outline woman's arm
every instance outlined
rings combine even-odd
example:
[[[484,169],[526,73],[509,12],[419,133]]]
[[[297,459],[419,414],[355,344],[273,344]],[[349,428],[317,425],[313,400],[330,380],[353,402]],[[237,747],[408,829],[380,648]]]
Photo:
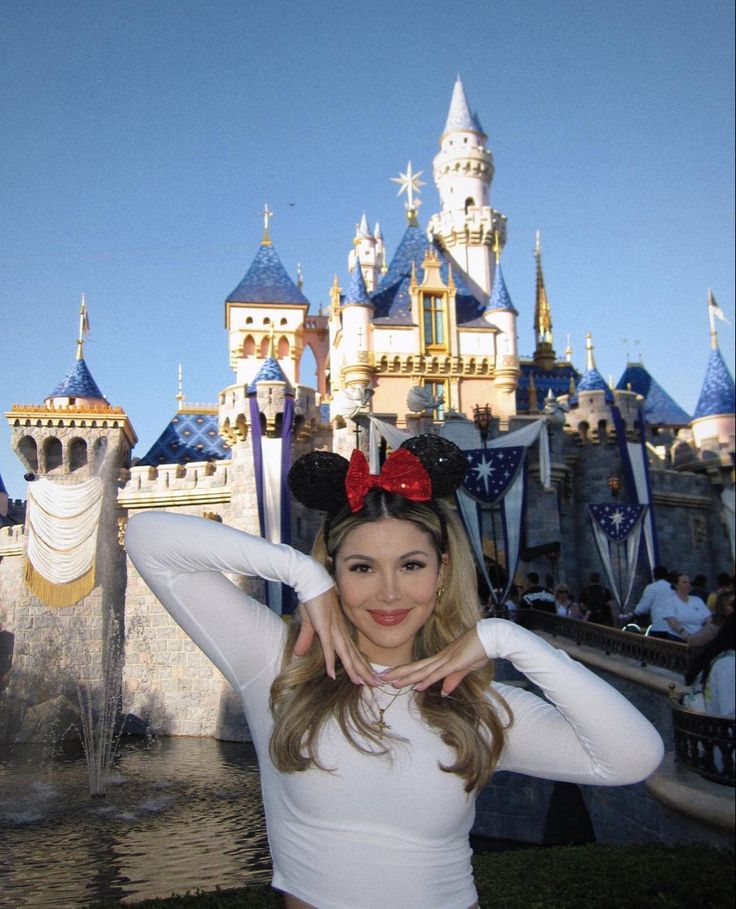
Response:
[[[161,512],[149,512],[134,516],[129,523],[126,536],[126,547],[131,560],[153,592],[183,629],[236,687],[241,687],[280,660],[285,634],[285,625],[279,617],[242,591],[224,576],[224,572],[258,577],[287,584],[295,589],[300,602],[309,604],[309,615],[319,635],[330,612],[328,608],[333,581],[325,569],[311,558],[285,545],[277,545],[213,521]],[[320,640],[330,637],[326,631]]]
[[[489,659],[506,658],[542,690],[547,700],[511,686],[497,685],[515,715],[498,768],[551,779],[598,785],[622,785],[644,779],[656,769],[663,755],[662,741],[655,729],[623,696],[593,673],[531,632],[504,619],[485,619],[436,656],[385,673],[383,678],[401,686],[410,684],[421,690],[442,679],[444,692],[449,693],[469,671],[482,665]]]

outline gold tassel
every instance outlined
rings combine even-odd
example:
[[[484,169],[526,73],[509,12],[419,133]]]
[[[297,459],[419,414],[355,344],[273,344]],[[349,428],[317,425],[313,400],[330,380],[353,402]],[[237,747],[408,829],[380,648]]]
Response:
[[[95,585],[95,565],[94,560],[90,569],[78,578],[70,582],[59,584],[54,583],[44,577],[27,558],[25,562],[24,578],[30,590],[36,597],[47,605],[54,607],[66,607],[74,605],[91,592]]]

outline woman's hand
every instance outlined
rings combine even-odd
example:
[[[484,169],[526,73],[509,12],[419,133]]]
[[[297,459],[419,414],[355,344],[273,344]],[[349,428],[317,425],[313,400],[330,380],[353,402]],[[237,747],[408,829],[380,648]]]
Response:
[[[330,678],[335,679],[335,654],[339,657],[346,672],[353,683],[357,685],[367,684],[374,686],[381,682],[353,642],[341,608],[335,587],[299,606],[302,624],[294,649],[294,656],[304,656],[311,646],[315,632],[319,638],[323,653],[326,671]]]
[[[394,668],[381,674],[380,679],[398,688],[411,686],[418,691],[423,691],[442,678],[442,696],[448,696],[471,671],[482,668],[489,659],[473,626],[451,644],[432,657]]]

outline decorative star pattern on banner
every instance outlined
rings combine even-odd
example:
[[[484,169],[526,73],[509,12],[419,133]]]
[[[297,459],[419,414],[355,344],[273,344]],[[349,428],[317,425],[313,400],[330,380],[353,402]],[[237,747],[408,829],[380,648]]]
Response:
[[[477,449],[465,451],[469,466],[464,482],[464,487],[471,496],[480,501],[489,504],[496,502],[503,497],[517,473],[522,462],[526,448],[522,445],[490,449]]]
[[[627,539],[638,523],[645,508],[641,505],[627,505],[615,503],[595,504],[589,505],[590,512],[597,524],[609,539],[615,542],[621,542]]]

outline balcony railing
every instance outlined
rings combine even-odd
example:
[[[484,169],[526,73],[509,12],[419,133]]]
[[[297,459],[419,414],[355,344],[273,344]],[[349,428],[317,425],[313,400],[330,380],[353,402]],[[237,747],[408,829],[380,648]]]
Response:
[[[671,705],[672,710],[675,751],[676,760],[709,780],[725,785],[734,787],[734,756],[736,720],[732,717],[713,716],[688,710],[674,700]]]
[[[627,657],[638,661],[641,666],[654,666],[664,668],[678,674],[684,674],[689,661],[689,651],[686,644],[620,630],[590,622],[561,617],[533,609],[521,609],[516,614],[516,620],[529,629],[543,631],[553,636],[571,640],[577,644],[592,647],[606,654]]]

